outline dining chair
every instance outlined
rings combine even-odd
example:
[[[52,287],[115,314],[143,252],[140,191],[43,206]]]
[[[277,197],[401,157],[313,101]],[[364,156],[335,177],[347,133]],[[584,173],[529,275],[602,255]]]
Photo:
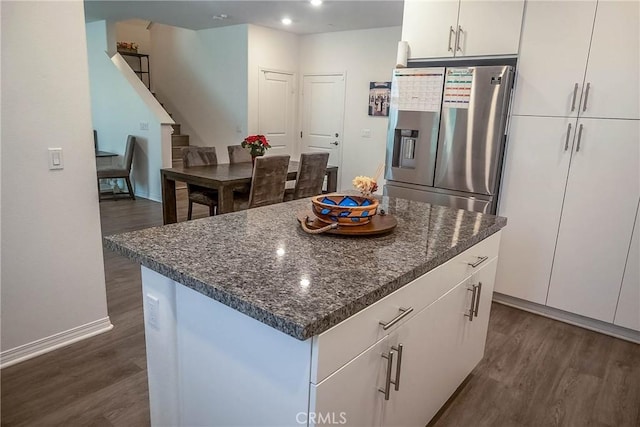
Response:
[[[327,167],[329,156],[329,152],[318,152],[314,153],[301,153],[299,166],[294,189],[285,189],[285,201],[309,197],[321,194]]]
[[[248,199],[238,198],[234,198],[234,206],[238,210],[246,208],[254,208],[283,202],[284,197],[285,185],[287,178],[290,155],[280,155],[278,156],[260,157],[256,158],[255,164],[252,175],[250,191],[249,190]]]
[[[229,145],[227,147],[229,158],[229,163],[251,162],[252,158],[249,150],[244,148],[240,145]]]
[[[110,167],[101,167],[97,169],[97,179],[99,200],[102,200],[100,189],[100,179],[124,179],[126,183],[129,197],[135,201],[135,197],[130,178],[132,164],[135,146],[136,146],[136,137],[132,135],[128,135],[122,163],[119,167],[108,166]]]
[[[188,210],[187,219],[192,220],[193,203],[201,204],[209,207],[209,216],[215,215],[218,202],[218,194],[216,190],[191,184],[187,184],[188,198]],[[183,166],[187,168],[199,166],[206,166],[217,165],[217,157],[215,147],[208,147],[190,146],[182,149],[182,154]]]

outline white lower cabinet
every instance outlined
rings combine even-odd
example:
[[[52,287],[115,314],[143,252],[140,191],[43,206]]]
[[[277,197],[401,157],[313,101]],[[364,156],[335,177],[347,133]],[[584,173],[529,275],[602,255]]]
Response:
[[[399,327],[362,353],[316,386],[312,385],[310,417],[314,417],[317,425],[329,424],[328,420],[340,421],[353,426],[425,426],[483,357],[488,324],[497,259],[488,257],[471,275],[456,285],[430,305],[420,311]]]
[[[636,215],[635,224],[632,239],[624,273],[623,281],[618,301],[614,323],[620,326],[640,331],[640,229],[640,202]]]

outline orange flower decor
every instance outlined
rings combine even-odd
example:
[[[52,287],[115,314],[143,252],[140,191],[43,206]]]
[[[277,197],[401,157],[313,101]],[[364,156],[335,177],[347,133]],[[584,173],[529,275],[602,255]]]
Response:
[[[249,148],[253,157],[258,156],[264,155],[267,149],[271,148],[266,137],[263,135],[250,135],[245,138],[241,145],[244,148]]]

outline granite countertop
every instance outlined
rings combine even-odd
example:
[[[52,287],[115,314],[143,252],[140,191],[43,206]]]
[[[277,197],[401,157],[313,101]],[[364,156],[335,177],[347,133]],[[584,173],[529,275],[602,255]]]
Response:
[[[297,212],[310,208],[310,200],[306,199],[186,222],[105,237],[106,246],[161,274],[298,339],[303,340],[321,333],[443,263],[506,226],[505,218],[390,197],[382,197],[379,206],[398,220],[398,226],[390,234],[367,237],[347,237],[331,235],[310,235],[302,231],[296,218]]]

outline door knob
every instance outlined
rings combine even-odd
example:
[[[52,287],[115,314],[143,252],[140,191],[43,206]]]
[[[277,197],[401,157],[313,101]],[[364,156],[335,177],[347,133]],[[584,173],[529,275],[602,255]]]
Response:
[[[338,141],[333,141],[335,142],[330,143],[336,146],[340,145],[339,144]]]

